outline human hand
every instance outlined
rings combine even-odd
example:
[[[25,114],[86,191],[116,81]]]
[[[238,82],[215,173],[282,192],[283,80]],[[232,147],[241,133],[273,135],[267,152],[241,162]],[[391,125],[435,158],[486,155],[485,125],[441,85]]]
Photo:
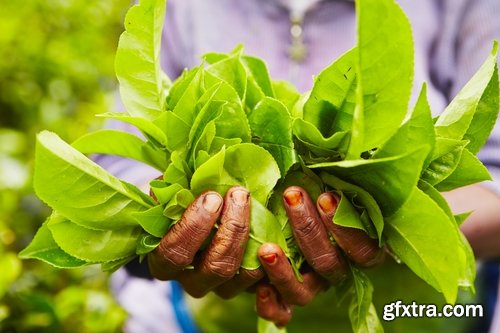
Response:
[[[264,276],[263,269],[249,270],[240,268],[249,236],[250,224],[250,198],[249,193],[245,188],[237,186],[229,190],[224,199],[216,192],[209,191],[202,194],[187,208],[182,217],[169,231],[163,238],[156,250],[149,255],[148,260],[150,271],[155,278],[162,280],[176,280],[180,282],[187,293],[194,297],[201,297],[211,291],[223,298],[230,298],[254,284]],[[214,236],[204,251],[199,250],[209,237],[219,218],[220,222]]]
[[[363,230],[335,225],[332,221],[339,201],[333,193],[324,193],[319,196],[315,205],[304,188],[293,186],[285,189],[283,201],[293,231],[294,237],[304,256],[310,269],[302,272],[303,282],[298,281],[286,256],[278,245],[269,243],[261,245],[258,252],[259,258],[268,277],[270,283],[259,283],[256,289],[256,310],[261,317],[274,322],[279,326],[285,326],[292,317],[292,306],[297,305],[306,305],[313,299],[316,294],[332,285],[338,284],[347,277],[348,269],[345,257],[363,267],[369,267],[382,263],[385,251],[378,247],[378,242],[370,238]],[[330,241],[329,234],[334,238],[336,246]]]

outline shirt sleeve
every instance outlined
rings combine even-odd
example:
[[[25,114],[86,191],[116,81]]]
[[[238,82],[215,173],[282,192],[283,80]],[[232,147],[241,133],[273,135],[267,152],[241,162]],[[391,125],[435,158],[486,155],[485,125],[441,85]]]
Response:
[[[192,35],[192,30],[191,17],[189,9],[188,0],[174,1],[176,0],[169,0],[167,4],[165,21],[162,34],[162,42],[160,56],[160,62],[165,73],[173,80],[179,76],[185,68],[191,67],[191,63],[193,56],[193,52],[189,42],[193,40]]]

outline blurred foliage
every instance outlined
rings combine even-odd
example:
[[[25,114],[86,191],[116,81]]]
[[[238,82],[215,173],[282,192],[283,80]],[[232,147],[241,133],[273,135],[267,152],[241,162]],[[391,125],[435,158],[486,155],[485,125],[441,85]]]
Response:
[[[97,0],[22,0],[16,1],[0,0],[0,141],[0,332],[119,332],[126,313],[114,302],[108,290],[108,276],[93,267],[69,271],[57,270],[41,262],[19,260],[16,253],[27,245],[40,225],[49,213],[48,208],[36,198],[31,189],[31,162],[34,151],[35,134],[42,129],[53,130],[69,142],[84,133],[102,125],[93,115],[111,110],[115,96],[114,55],[125,12],[131,4],[130,0],[101,1]]]

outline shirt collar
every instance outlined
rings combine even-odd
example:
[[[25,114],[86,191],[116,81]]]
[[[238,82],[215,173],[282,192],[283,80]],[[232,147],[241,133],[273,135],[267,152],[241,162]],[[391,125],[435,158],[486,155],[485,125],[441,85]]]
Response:
[[[290,12],[292,16],[303,17],[305,14],[307,12],[319,3],[324,2],[353,2],[356,0],[270,0],[273,2],[282,7],[286,9]]]

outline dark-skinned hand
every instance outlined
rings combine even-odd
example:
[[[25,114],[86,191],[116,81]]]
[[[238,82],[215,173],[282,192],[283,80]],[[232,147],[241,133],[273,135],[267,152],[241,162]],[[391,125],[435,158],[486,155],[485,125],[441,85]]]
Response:
[[[378,248],[376,240],[371,239],[361,230],[334,225],[332,221],[338,202],[337,197],[330,193],[323,193],[314,204],[305,190],[299,187],[290,187],[284,193],[284,203],[295,238],[311,269],[303,273],[303,283],[297,280],[286,256],[278,245],[269,243],[262,245],[257,252],[263,267],[252,271],[239,268],[241,263],[249,235],[250,204],[248,191],[241,187],[232,187],[223,199],[217,192],[209,191],[202,194],[188,207],[182,217],[163,238],[158,248],[148,256],[150,270],[154,277],[163,280],[176,280],[180,282],[187,293],[194,297],[201,297],[211,291],[226,299],[232,297],[254,285],[267,274],[267,282],[260,282],[255,289],[257,294],[256,308],[259,316],[274,322],[279,326],[285,326],[291,318],[293,305],[304,305],[310,302],[318,292],[342,281],[347,273],[347,264],[340,250],[341,248],[347,257],[361,266],[368,267],[380,263],[384,252]],[[217,223],[217,231],[205,251],[199,251]],[[329,238],[330,233],[338,245],[333,245]]]
[[[237,186],[230,189],[224,199],[216,192],[209,191],[202,194],[187,208],[182,217],[168,232],[162,239],[159,246],[148,257],[149,270],[155,278],[162,280],[176,280],[180,282],[187,293],[194,297],[201,297],[211,291],[225,299],[233,297],[254,284],[264,276],[263,269],[249,270],[240,268],[249,235],[250,225],[250,206],[249,193],[245,188]],[[211,235],[213,228],[217,224],[217,231],[204,251],[199,250]]]
[[[271,243],[263,244],[258,251],[259,258],[268,278],[268,283],[259,283],[256,289],[256,308],[259,316],[274,322],[277,326],[285,326],[290,320],[292,316],[292,306],[297,305],[307,305],[317,293],[339,283],[346,278],[348,270],[346,259],[350,260],[362,267],[369,267],[382,263],[385,251],[378,247],[378,242],[370,237],[363,231],[358,229],[339,226],[332,223],[339,200],[337,196],[331,193],[324,193],[319,196],[315,205],[304,189],[294,186],[285,189],[283,201],[293,231],[294,237],[304,256],[310,269],[302,272],[303,282],[299,282],[296,278],[289,261],[279,246]],[[334,238],[336,246],[329,240],[330,235]]]

